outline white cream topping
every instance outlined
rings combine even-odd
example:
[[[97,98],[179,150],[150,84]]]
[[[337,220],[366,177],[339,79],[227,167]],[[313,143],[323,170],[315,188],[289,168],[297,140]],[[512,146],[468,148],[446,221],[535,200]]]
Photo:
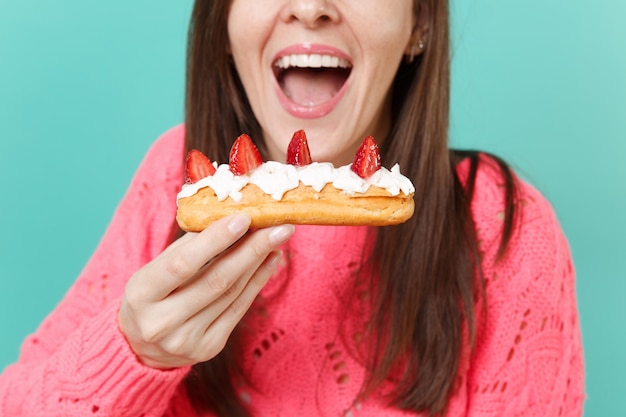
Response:
[[[228,164],[223,164],[218,166],[214,163],[217,169],[214,175],[206,177],[193,184],[184,184],[176,199],[194,195],[200,189],[206,187],[212,188],[221,202],[230,196],[235,201],[241,201],[242,196],[240,191],[249,181],[248,176],[235,176],[230,170]]]
[[[228,164],[223,164],[218,166],[215,174],[192,184],[184,184],[177,197],[179,199],[191,196],[198,192],[203,187],[211,187],[215,192],[220,202],[229,197],[238,202],[242,199],[241,189],[249,183],[257,185],[264,192],[270,195],[277,201],[281,200],[284,193],[297,187],[300,182],[311,187],[319,193],[328,183],[349,195],[366,192],[371,185],[386,189],[393,197],[402,193],[409,195],[415,191],[414,187],[410,180],[400,173],[399,164],[394,165],[390,171],[383,167],[367,179],[363,179],[351,170],[349,165],[336,168],[330,163],[319,163],[315,162],[302,167],[298,167],[269,160],[246,175],[236,176],[230,170]]]
[[[298,167],[297,170],[299,179],[304,185],[312,187],[317,192],[321,191],[327,183],[332,183],[336,176],[336,170],[332,164],[327,162],[323,163],[314,162],[302,167]]]
[[[296,188],[299,184],[298,174],[295,166],[272,161],[268,161],[257,168],[250,172],[249,178],[249,182],[258,186],[264,192],[276,200],[281,200],[284,193],[289,190]]]

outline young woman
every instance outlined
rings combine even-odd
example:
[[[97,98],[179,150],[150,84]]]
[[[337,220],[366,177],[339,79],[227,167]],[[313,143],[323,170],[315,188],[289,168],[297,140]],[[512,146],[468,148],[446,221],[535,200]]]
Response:
[[[502,160],[485,154],[450,150],[447,143],[449,100],[449,31],[447,3],[441,0],[402,0],[384,3],[376,0],[196,1],[190,26],[186,123],[164,134],[148,153],[95,254],[71,290],[33,336],[26,339],[20,359],[0,377],[0,415],[231,416],[371,416],[420,415],[477,416],[580,416],[583,399],[582,352],[574,289],[574,276],[568,246],[549,204],[537,191],[516,177]],[[224,218],[200,233],[182,235],[173,227],[177,193],[183,181],[183,161],[187,149],[198,148],[217,161],[226,162],[234,138],[248,132],[266,159],[282,161],[293,131],[306,129],[313,159],[347,165],[365,135],[377,137],[385,167],[397,163],[415,185],[415,215],[402,226],[381,228],[284,225],[249,231],[250,218],[244,214]]]

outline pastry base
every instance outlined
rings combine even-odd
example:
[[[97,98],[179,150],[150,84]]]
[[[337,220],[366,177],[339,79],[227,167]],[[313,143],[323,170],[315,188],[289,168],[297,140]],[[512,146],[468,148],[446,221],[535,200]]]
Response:
[[[203,188],[192,196],[180,199],[176,218],[181,229],[191,232],[199,232],[220,218],[239,212],[249,213],[252,218],[251,228],[260,228],[283,224],[346,225],[356,225],[383,226],[403,223],[413,215],[414,207],[413,195],[404,195],[392,196],[384,189],[372,185],[367,192],[348,195],[328,184],[319,192],[308,186],[301,184],[297,188],[287,191],[280,201],[275,200],[253,184],[248,184],[241,190],[243,198],[238,203],[229,197],[221,202],[210,187]]]

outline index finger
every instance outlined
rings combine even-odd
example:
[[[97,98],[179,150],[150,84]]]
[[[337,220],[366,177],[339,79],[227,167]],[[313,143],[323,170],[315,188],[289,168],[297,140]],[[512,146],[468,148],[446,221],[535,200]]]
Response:
[[[224,251],[245,234],[251,223],[250,215],[241,213],[226,217],[217,221],[203,231],[189,237],[185,236],[176,242],[138,272],[132,279],[135,285],[142,286],[141,297],[144,302],[152,302],[162,300],[183,283],[194,276],[205,264]]]

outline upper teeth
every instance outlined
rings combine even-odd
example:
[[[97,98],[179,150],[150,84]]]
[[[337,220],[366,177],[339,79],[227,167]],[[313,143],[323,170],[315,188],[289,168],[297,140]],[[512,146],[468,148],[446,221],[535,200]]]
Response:
[[[313,68],[319,68],[323,67],[334,68],[348,68],[352,65],[346,60],[335,56],[318,54],[293,54],[284,56],[278,59],[275,64],[278,68],[286,69],[290,67]]]

